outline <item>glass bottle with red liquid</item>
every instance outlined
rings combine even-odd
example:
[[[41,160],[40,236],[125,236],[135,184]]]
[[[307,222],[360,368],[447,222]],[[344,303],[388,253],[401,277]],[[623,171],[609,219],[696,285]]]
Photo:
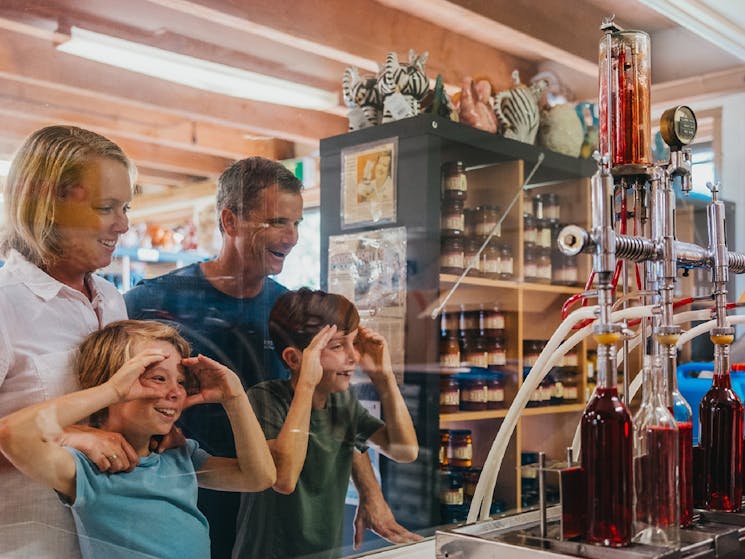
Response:
[[[668,402],[671,412],[677,423],[679,439],[678,449],[679,461],[680,526],[685,528],[693,524],[693,517],[694,500],[693,481],[692,411],[690,406],[678,389],[676,365],[676,357],[674,356],[666,361],[666,377],[668,382],[670,399]],[[675,345],[672,350],[676,354]]]
[[[583,414],[581,422],[582,462],[587,482],[587,497],[586,517],[587,521],[586,540],[593,544],[617,547],[629,545],[632,539],[633,499],[632,465],[633,453],[632,423],[628,409],[619,398],[616,383],[615,346],[610,344],[600,344],[597,350],[598,377],[596,389]]]
[[[666,545],[677,544],[679,540],[678,451],[678,428],[675,420],[668,408],[668,389],[660,359],[656,357],[651,367],[647,357],[643,371],[643,390],[642,403],[633,420],[634,432],[635,533],[634,540],[640,543]]]
[[[715,344],[715,369],[711,388],[703,397],[700,404],[700,446],[702,450],[705,482],[704,507],[709,510],[736,512],[741,510],[742,490],[742,447],[743,425],[743,405],[732,388],[729,369],[729,345]]]

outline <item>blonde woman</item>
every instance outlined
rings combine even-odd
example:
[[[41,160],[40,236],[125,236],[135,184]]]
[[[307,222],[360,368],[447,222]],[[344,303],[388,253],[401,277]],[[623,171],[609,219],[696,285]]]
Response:
[[[131,200],[136,170],[121,148],[103,136],[74,126],[48,126],[29,135],[12,160],[4,191],[4,229],[0,235],[0,257],[6,260],[0,271],[0,418],[20,408],[76,390],[79,384],[72,368],[72,357],[83,338],[110,322],[126,318],[126,309],[122,298],[113,285],[91,273],[109,264],[118,239],[128,228],[127,211]],[[55,558],[80,556],[72,518],[49,488],[25,478],[0,456],[0,494],[4,500],[0,512],[0,556]],[[119,434],[78,430],[64,442],[84,450],[101,470],[114,472],[132,469],[139,459],[131,446]]]

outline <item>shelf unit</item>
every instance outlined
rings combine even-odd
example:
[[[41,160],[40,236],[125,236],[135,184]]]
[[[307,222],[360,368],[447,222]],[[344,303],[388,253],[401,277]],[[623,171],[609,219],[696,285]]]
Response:
[[[575,159],[429,115],[421,116],[321,140],[321,263],[322,285],[327,287],[329,236],[403,226],[407,229],[407,307],[404,344],[406,359],[404,386],[420,442],[420,456],[414,464],[402,465],[385,462],[381,466],[384,491],[398,519],[411,527],[429,527],[440,523],[438,460],[440,428],[471,428],[474,442],[473,466],[481,466],[507,410],[439,414],[439,405],[439,322],[429,316],[459,277],[440,273],[441,164],[450,161],[463,161],[467,167],[468,187],[467,207],[488,204],[506,208],[543,151],[545,158],[533,177],[531,194],[553,192],[561,196],[561,222],[588,225],[590,217],[588,179],[596,169],[592,161]],[[501,239],[513,249],[516,277],[508,281],[466,276],[448,304],[474,305],[497,302],[506,315],[508,372],[505,400],[510,403],[522,381],[523,339],[548,339],[559,324],[561,307],[566,298],[582,291],[582,287],[532,283],[523,279],[523,213],[527,209],[522,194],[502,224]],[[397,139],[397,222],[341,229],[342,150],[393,138]],[[497,484],[497,495],[511,509],[520,508],[520,450],[546,450],[552,458],[561,458],[585,405],[580,402],[565,405],[527,408],[521,416],[519,427],[509,446]],[[589,257],[579,257],[579,281],[585,281],[590,269]],[[578,378],[584,378],[584,351],[580,351]],[[584,379],[578,393],[583,396]]]

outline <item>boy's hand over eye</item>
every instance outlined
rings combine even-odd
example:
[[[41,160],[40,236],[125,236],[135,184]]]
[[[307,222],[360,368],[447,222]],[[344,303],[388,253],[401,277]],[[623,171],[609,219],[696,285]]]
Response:
[[[315,388],[321,380],[323,376],[323,369],[321,363],[321,352],[331,340],[337,332],[337,327],[334,325],[326,325],[317,333],[302,353],[302,360],[299,381]]]
[[[189,395],[184,403],[185,408],[198,404],[209,403],[223,403],[233,398],[245,394],[245,390],[236,374],[230,369],[208,357],[201,355],[182,359],[182,364],[190,369],[199,382],[199,391],[195,394]]]
[[[365,327],[359,326],[357,336],[355,340],[355,345],[360,355],[359,365],[362,369],[373,381],[384,378],[392,373],[391,359],[387,343],[384,337],[375,331]]]

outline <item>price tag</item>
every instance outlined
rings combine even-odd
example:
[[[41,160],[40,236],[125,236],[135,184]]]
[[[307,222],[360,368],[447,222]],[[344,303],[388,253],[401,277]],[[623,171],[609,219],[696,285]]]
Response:
[[[394,120],[398,120],[410,117],[415,116],[414,112],[410,104],[401,92],[397,92],[386,97],[384,104],[384,112],[389,111]]]

